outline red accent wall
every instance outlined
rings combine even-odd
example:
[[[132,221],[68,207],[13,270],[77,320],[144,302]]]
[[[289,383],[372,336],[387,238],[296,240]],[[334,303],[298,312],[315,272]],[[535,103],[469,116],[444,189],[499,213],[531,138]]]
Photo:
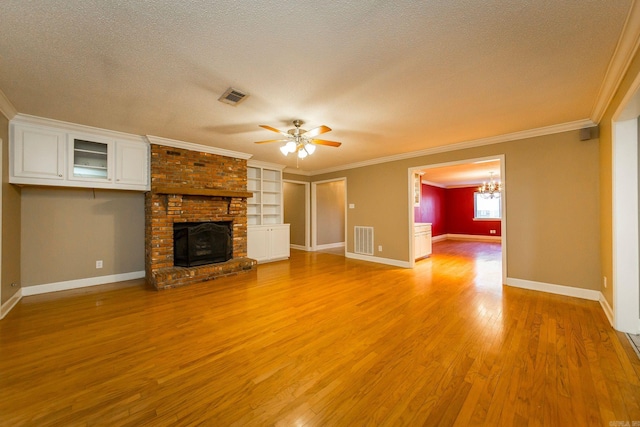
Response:
[[[474,221],[474,193],[477,187],[467,187],[463,188],[454,188],[446,190],[446,219],[447,233],[454,234],[484,235],[491,236],[501,236],[501,221],[489,221],[485,220],[479,221]],[[490,234],[490,230],[496,230],[496,234]]]
[[[437,236],[450,233],[457,234],[501,236],[501,221],[474,221],[474,194],[476,187],[445,189],[425,184],[422,184],[421,206],[414,208],[414,214],[415,222],[432,223],[432,235]],[[490,234],[490,230],[496,230],[496,234]]]
[[[415,222],[432,223],[432,235],[435,236],[446,234],[446,219],[445,215],[446,193],[446,189],[425,184],[422,184],[421,202],[420,207],[415,207]]]

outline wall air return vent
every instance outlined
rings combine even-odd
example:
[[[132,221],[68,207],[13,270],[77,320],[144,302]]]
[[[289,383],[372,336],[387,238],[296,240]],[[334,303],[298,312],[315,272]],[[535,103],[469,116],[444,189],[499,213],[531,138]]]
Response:
[[[374,235],[374,231],[373,227],[355,226],[354,229],[354,251],[356,254],[373,255],[374,251],[374,241],[373,239]]]
[[[248,94],[236,89],[230,87],[224,92],[218,100],[221,102],[234,106],[240,103],[248,97]]]

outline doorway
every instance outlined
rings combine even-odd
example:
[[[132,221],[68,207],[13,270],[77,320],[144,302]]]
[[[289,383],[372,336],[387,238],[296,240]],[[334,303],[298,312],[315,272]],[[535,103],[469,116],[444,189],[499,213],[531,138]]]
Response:
[[[502,284],[506,283],[507,271],[506,221],[507,217],[505,160],[504,155],[497,155],[486,157],[410,168],[408,172],[409,202],[409,235],[414,237],[416,230],[415,226],[416,222],[432,222],[432,234],[436,241],[442,239],[476,239],[501,241],[502,251]],[[457,222],[457,229],[448,230],[443,228],[442,224],[434,223],[443,220],[433,219],[439,217],[437,212],[425,216],[424,207],[417,202],[423,203],[425,197],[421,194],[425,184],[429,187],[433,188],[435,193],[444,192],[453,196],[466,198],[464,203],[454,203],[457,207],[465,203],[471,211],[462,213],[456,211],[456,215],[461,214],[463,219]],[[476,188],[485,181],[489,181],[491,176],[502,182],[504,189],[494,197],[499,198],[500,218],[481,218],[476,211]],[[414,239],[410,237],[409,242],[410,264],[411,268],[415,267],[415,259],[416,251]],[[438,195],[435,195],[436,203],[446,203],[443,201],[437,202]],[[428,209],[437,210],[434,206],[427,206]],[[444,200],[449,196],[444,195],[439,197]],[[433,203],[431,199],[426,203]],[[486,232],[481,230],[487,228]]]
[[[640,274],[639,270],[640,256],[639,244],[640,240],[639,207],[640,176],[638,172],[640,160],[638,146],[640,115],[640,76],[638,76],[629,90],[626,100],[622,102],[619,110],[613,115],[612,132],[612,215],[613,319],[613,327],[619,331],[634,334],[640,334]],[[606,281],[603,277],[603,286],[606,286]]]
[[[301,181],[287,180],[283,180],[283,197],[284,223],[290,224],[290,248],[308,251],[311,250],[310,237],[310,183]]]
[[[312,201],[312,250],[317,251],[329,251],[344,255],[346,222],[346,178],[332,179],[334,180],[321,181],[312,183],[311,197]]]

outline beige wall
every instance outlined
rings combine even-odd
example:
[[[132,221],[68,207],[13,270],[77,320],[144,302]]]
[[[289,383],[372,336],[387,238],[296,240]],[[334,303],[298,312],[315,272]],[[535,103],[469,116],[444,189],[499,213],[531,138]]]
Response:
[[[18,291],[20,287],[11,287],[12,282],[20,285],[21,281],[20,272],[20,231],[21,227],[20,214],[20,188],[13,185],[9,184],[8,121],[4,116],[0,114],[0,138],[2,142],[2,244],[1,298],[0,303],[4,303]]]
[[[347,177],[347,203],[355,205],[355,209],[347,209],[347,252],[353,252],[353,226],[372,226],[375,230],[375,256],[409,262],[409,235],[408,168],[504,154],[506,173],[505,180],[507,223],[507,277],[594,290],[599,289],[600,265],[600,242],[598,180],[598,140],[579,141],[579,130],[557,134],[449,152],[337,172],[313,177],[317,181],[340,177]],[[378,245],[383,245],[383,253],[377,251]]]
[[[295,245],[306,246],[305,237],[306,233],[305,212],[305,200],[306,196],[305,191],[305,184],[301,184],[285,182],[283,184],[284,214],[284,223],[290,224],[290,243]]]
[[[24,187],[22,191],[22,285],[28,286],[140,271],[144,271],[144,193],[135,192],[85,189]],[[95,260],[103,260],[103,269],[95,269]]]
[[[614,307],[613,294],[613,288],[615,284],[613,276],[613,255],[612,200],[612,121],[613,115],[620,106],[624,97],[630,89],[633,82],[640,73],[640,53],[635,54],[626,73],[612,100],[606,110],[600,122],[600,172],[599,179],[600,201],[600,214],[601,256],[602,276],[606,276],[610,285],[606,288],[599,287],[610,306]]]
[[[317,240],[316,245],[326,245],[345,242],[345,185],[344,181],[333,181],[335,182],[322,183],[316,185],[316,209],[317,219],[316,224]]]

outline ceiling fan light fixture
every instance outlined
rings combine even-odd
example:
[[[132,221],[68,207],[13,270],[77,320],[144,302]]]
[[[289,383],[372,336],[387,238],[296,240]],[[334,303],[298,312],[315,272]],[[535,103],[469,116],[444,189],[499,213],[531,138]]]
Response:
[[[285,132],[268,125],[258,125],[262,128],[283,135],[287,139],[260,141],[255,142],[258,144],[277,142],[283,142],[279,149],[283,155],[288,156],[289,153],[297,153],[297,159],[303,159],[312,154],[316,151],[317,145],[322,145],[335,147],[339,147],[342,143],[314,138],[321,134],[331,131],[331,128],[323,125],[307,131],[299,127],[304,123],[300,120],[294,120],[292,124],[296,127]]]

